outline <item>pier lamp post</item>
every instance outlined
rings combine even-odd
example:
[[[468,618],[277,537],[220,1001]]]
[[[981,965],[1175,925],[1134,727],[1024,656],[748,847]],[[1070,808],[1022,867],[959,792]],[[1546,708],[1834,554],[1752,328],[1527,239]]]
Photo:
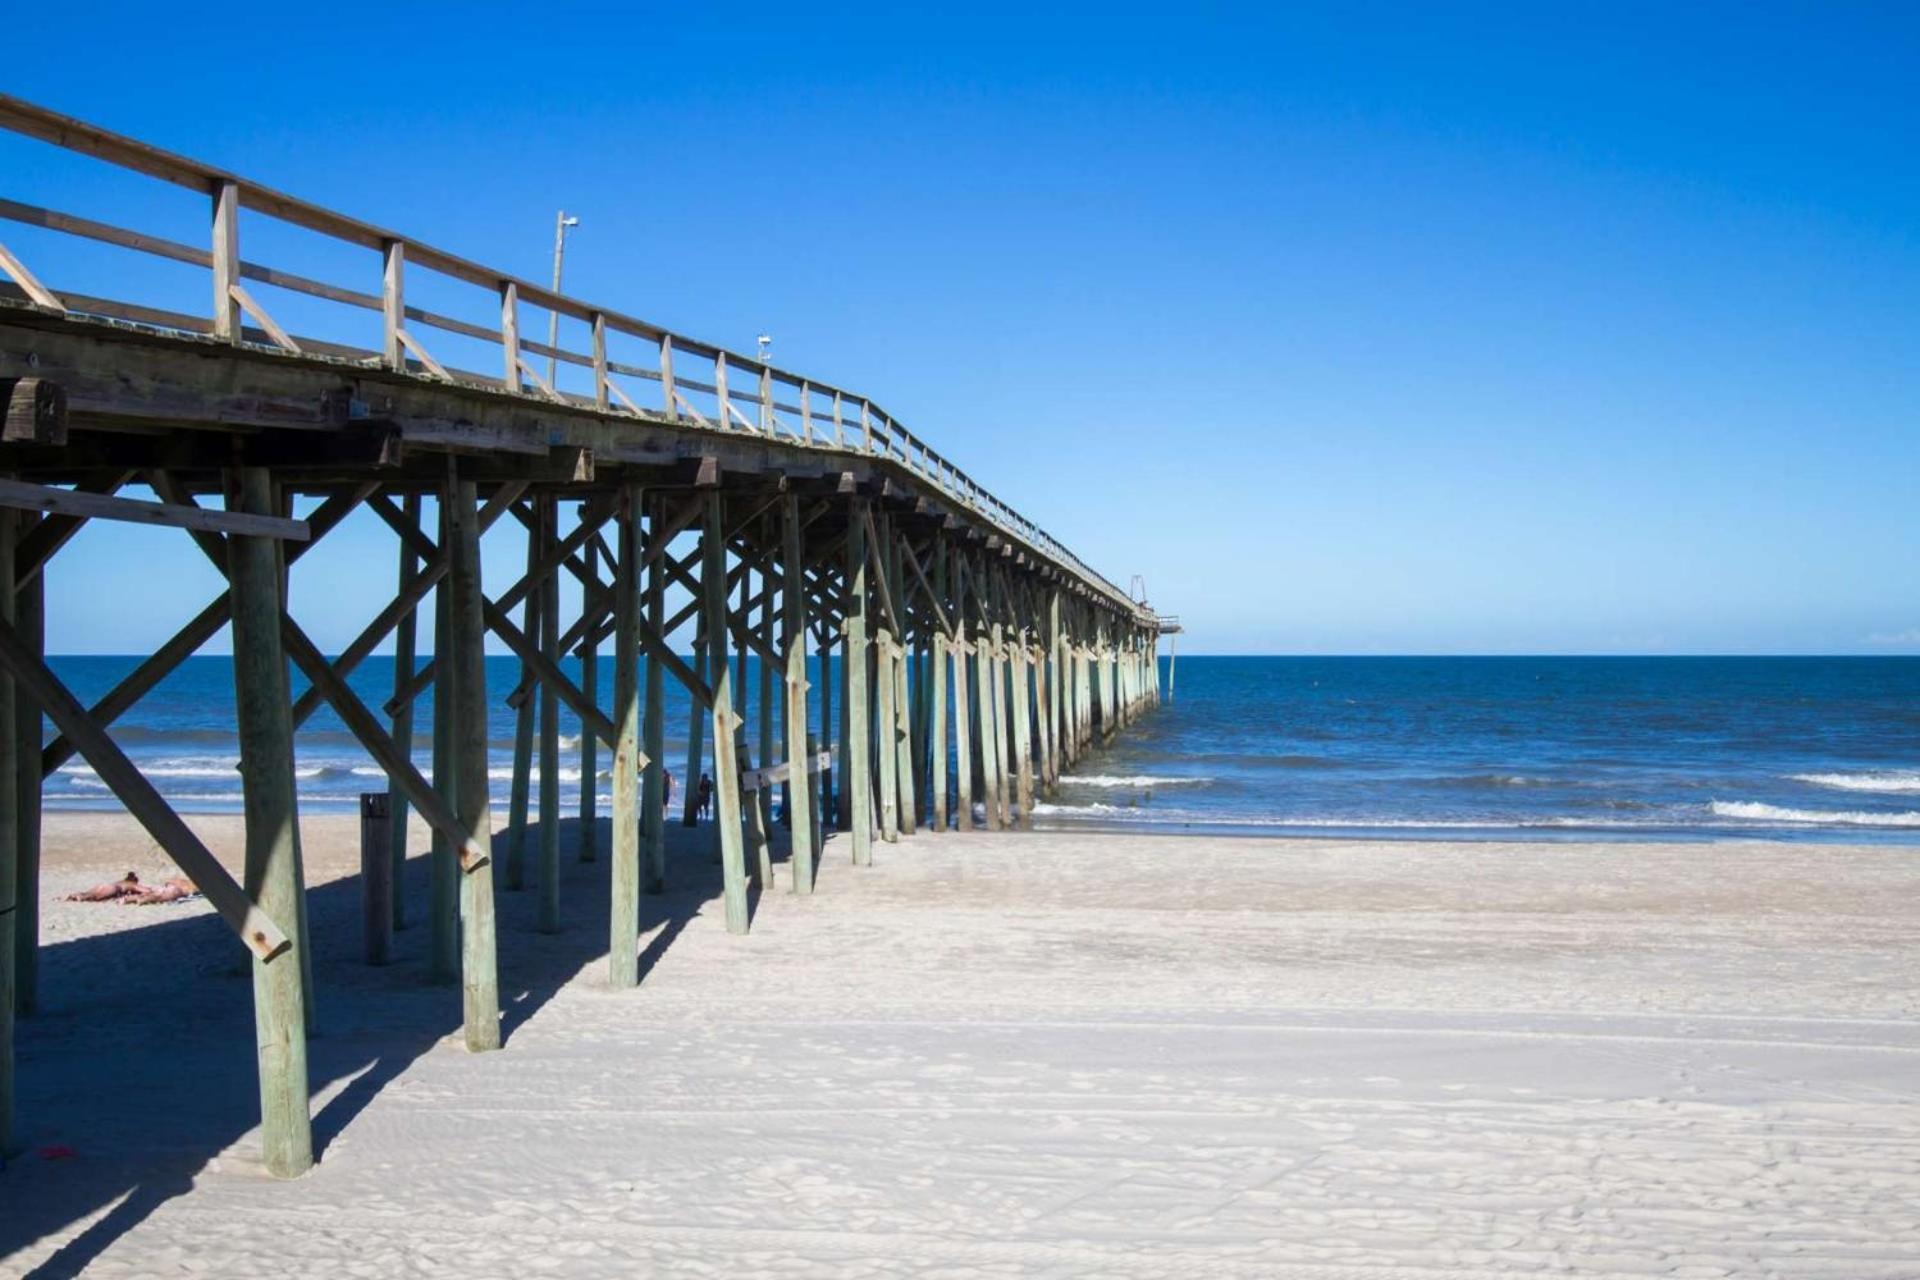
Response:
[[[557,212],[553,253],[552,289],[556,295],[561,291],[566,235],[569,230],[578,226],[581,220],[576,216],[569,216],[562,210]],[[550,310],[548,344],[549,349],[557,349],[558,310]],[[548,386],[557,386],[557,356],[548,355]]]

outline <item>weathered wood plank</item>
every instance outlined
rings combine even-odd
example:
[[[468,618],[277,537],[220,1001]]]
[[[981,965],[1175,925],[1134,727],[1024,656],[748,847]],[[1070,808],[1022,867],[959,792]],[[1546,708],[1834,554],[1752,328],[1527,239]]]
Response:
[[[103,519],[223,534],[230,533],[305,542],[312,538],[310,523],[274,515],[257,515],[157,502],[151,502],[13,480],[0,480],[0,507],[86,518]]]

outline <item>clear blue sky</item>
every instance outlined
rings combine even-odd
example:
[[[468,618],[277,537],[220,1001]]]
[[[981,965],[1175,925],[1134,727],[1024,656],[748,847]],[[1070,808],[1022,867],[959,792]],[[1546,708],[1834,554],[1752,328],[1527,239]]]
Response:
[[[540,5],[412,17],[394,4],[247,8],[243,20],[184,5],[111,9],[71,2],[38,14],[30,58],[10,58],[4,88],[532,277],[545,275],[556,204],[584,219],[569,249],[568,290],[743,349],[770,331],[777,361],[864,390],[1120,583],[1142,572],[1156,604],[1187,619],[1193,652],[1920,652],[1920,9],[1912,6],[1365,6],[954,11]],[[186,542],[94,529],[59,564],[51,643],[64,650],[146,651],[215,587]],[[324,645],[350,637],[389,590],[392,543],[369,526],[317,559],[296,603]],[[148,197],[0,141],[0,193],[131,221]],[[49,284],[63,283],[63,250],[42,246]]]

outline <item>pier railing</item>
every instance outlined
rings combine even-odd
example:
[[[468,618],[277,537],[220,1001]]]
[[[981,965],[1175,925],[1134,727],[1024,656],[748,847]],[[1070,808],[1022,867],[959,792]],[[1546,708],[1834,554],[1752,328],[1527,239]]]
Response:
[[[190,159],[5,95],[0,95],[0,128],[206,195],[210,204],[210,236],[206,247],[0,196],[0,219],[207,269],[211,278],[211,307],[205,316],[167,309],[146,300],[89,296],[47,285],[0,240],[0,275],[12,278],[14,295],[43,310],[144,326],[311,358],[329,359],[611,414],[890,459],[1132,609],[1123,591],[921,439],[870,398],[552,289]],[[242,256],[242,212],[259,215],[374,254],[364,268],[365,288],[345,287]],[[335,334],[378,339],[378,346],[294,333],[281,325],[250,283],[370,315]],[[408,302],[408,291],[425,274],[479,290],[498,307],[498,324],[478,323]],[[523,307],[585,325],[587,350],[541,342],[524,334]],[[500,372],[479,373],[435,357],[440,334],[495,348]],[[535,359],[585,372],[585,392],[571,390],[539,372]]]

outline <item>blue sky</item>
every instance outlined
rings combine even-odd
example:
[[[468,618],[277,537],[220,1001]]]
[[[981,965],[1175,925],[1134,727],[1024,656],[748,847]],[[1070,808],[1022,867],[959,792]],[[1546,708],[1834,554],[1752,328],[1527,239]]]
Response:
[[[12,61],[3,88],[526,275],[544,276],[556,205],[583,218],[568,253],[568,291],[743,349],[768,331],[781,364],[862,389],[1121,584],[1137,572],[1201,652],[1920,652],[1916,475],[1920,461],[1920,10],[1909,6],[1366,6],[955,11],[545,7],[409,17],[391,5],[217,13],[67,4],[43,17],[36,48],[87,48],[85,77],[63,56]],[[91,529],[58,562],[49,639],[65,651],[144,651],[197,609],[216,584],[183,537]],[[19,140],[0,139],[0,193],[187,238],[205,233],[199,206]],[[350,638],[390,590],[391,542],[372,524],[345,530],[296,574],[296,606],[323,645]],[[0,225],[51,285],[92,290],[106,270],[56,242]],[[262,236],[268,262],[298,268],[303,242]],[[347,257],[326,278],[370,289],[366,264]]]

